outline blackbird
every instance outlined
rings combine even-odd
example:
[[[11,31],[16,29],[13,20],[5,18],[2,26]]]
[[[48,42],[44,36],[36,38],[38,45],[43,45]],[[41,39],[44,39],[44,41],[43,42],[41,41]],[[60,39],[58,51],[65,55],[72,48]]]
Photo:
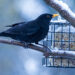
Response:
[[[50,14],[46,13],[48,14],[43,14],[39,16],[39,17],[34,20],[27,22],[15,23],[17,24],[10,25],[7,27],[11,27],[9,29],[0,33],[0,36],[9,37],[16,40],[23,42],[30,43],[37,43],[41,40],[45,38],[47,34],[48,33],[50,20],[54,17],[58,16],[58,14],[52,14],[54,15]]]

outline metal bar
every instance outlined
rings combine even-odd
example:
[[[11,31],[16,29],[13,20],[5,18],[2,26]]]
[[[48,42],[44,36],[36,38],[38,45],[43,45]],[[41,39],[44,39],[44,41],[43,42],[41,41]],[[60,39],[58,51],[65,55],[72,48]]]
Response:
[[[71,49],[70,44],[71,43],[75,43],[75,39],[74,41],[70,39],[72,37],[69,35],[72,33],[74,33],[75,35],[75,32],[71,32],[71,28],[70,30],[71,26],[71,24],[67,22],[68,23],[64,22],[66,23],[58,22],[52,22],[50,23],[51,27],[51,31],[50,29],[49,33],[51,36],[49,40],[49,35],[47,36],[45,42],[46,46],[49,46],[51,47],[50,48],[55,48],[55,43],[60,43],[60,49],[58,50],[62,50],[63,48],[62,46],[64,42],[64,44],[67,43],[68,43],[68,49],[66,50],[73,50],[75,49]],[[75,66],[70,66],[70,62],[71,60],[75,60],[75,59],[70,59],[72,58],[68,57],[67,58],[63,56],[64,57],[57,57],[51,56],[53,57],[49,56],[51,57],[46,58],[45,63],[47,68],[48,67],[61,68],[75,68]],[[55,66],[55,59],[58,59],[56,58],[60,58],[60,65],[59,66]],[[66,32],[68,35],[69,33],[68,38],[67,40],[63,40],[63,34],[65,34]],[[56,40],[55,38],[57,33],[62,34],[59,36],[61,36],[60,40]],[[64,32],[63,26],[64,27],[68,25],[69,27],[69,31],[68,32],[66,31]],[[63,66],[63,59],[67,59],[67,65],[65,66]],[[61,27],[62,30],[60,32],[56,32],[56,27]],[[52,62],[51,63],[53,62],[53,64],[51,64],[49,63],[50,64],[49,66],[47,61],[50,59],[52,59]],[[50,42],[51,43],[50,45],[48,43]],[[50,46],[51,45],[54,47],[52,47]],[[43,43],[44,45],[44,40]],[[64,50],[65,50],[66,49],[64,49]]]

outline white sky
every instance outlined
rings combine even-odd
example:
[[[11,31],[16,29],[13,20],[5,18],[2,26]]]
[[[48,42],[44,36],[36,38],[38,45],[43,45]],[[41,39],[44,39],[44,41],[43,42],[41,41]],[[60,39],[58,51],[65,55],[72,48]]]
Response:
[[[17,9],[20,13],[21,11],[21,13],[23,17],[24,15],[28,17],[27,18],[31,19],[30,20],[35,18],[39,16],[38,15],[42,14],[40,13],[44,13],[48,12],[48,9],[44,6],[42,5],[44,4],[40,4],[42,3],[37,0],[18,0],[20,1],[17,0],[15,4],[16,4],[18,8]],[[46,10],[47,10],[47,11],[46,12]]]

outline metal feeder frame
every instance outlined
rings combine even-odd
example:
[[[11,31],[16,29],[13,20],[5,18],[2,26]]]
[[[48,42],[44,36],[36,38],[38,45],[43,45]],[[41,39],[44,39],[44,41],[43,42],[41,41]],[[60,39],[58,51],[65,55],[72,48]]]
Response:
[[[51,49],[56,47],[55,44],[56,43],[60,43],[60,47],[59,50],[65,50],[62,46],[65,45],[66,42],[68,45],[69,46],[65,49],[69,51],[71,51],[73,50],[74,52],[75,48],[74,51],[72,48],[71,50],[71,45],[70,47],[71,43],[75,43],[75,39],[74,41],[72,40],[71,39],[71,32],[72,34],[71,29],[71,24],[68,22],[65,23],[61,22],[51,22],[50,25],[50,29],[46,38],[45,39],[44,41],[43,39],[43,45],[44,45]],[[58,68],[56,67],[61,68],[75,68],[75,66],[71,65],[70,66],[70,61],[74,61],[75,63],[75,59],[72,59],[68,57],[69,58],[63,57],[65,56],[61,57],[50,56],[47,58],[44,57],[42,60],[42,65],[48,67],[54,67]],[[60,34],[61,37],[60,40],[56,40],[55,37],[55,36],[57,33]],[[65,33],[68,34],[68,40],[63,40],[63,36]],[[59,65],[55,65],[55,60],[58,59],[60,58]],[[59,27],[61,27],[61,32],[56,32],[56,29]],[[68,26],[68,32],[66,32],[64,31],[64,27],[65,27]],[[66,65],[64,66],[63,64],[63,60],[66,60]],[[75,34],[75,32],[72,33]],[[51,58],[51,62],[50,60]]]

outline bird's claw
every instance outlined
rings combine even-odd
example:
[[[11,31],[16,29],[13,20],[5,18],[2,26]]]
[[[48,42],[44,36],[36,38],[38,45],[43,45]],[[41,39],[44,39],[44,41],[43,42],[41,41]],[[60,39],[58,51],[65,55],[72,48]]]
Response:
[[[24,43],[26,49],[27,48],[28,48],[29,43],[24,42],[26,43]]]
[[[23,43],[25,48],[29,48],[28,47],[30,43],[25,42],[21,42]]]

